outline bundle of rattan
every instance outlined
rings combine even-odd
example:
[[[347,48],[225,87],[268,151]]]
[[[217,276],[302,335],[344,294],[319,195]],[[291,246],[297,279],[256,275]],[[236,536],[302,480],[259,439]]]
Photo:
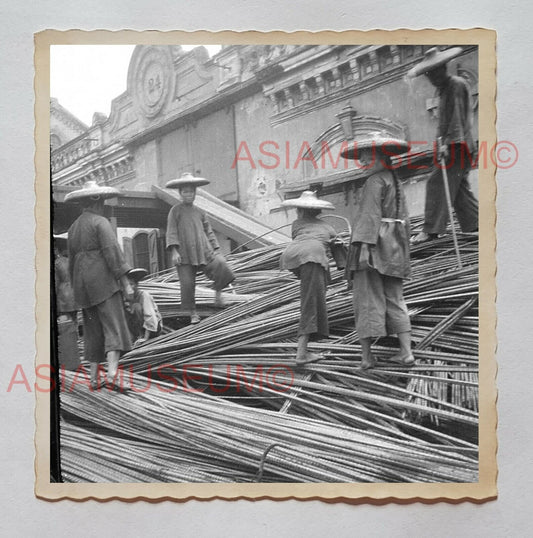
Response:
[[[62,409],[67,422],[63,427],[66,449],[61,453],[66,479],[78,481],[214,481],[341,482],[461,482],[476,481],[478,460],[463,451],[452,449],[444,443],[430,443],[413,438],[394,439],[389,436],[316,419],[243,406],[199,393],[192,394],[163,383],[144,392],[108,393],[106,388],[94,393],[79,385],[71,386],[73,376],[69,375],[67,381],[68,390],[62,393]],[[134,377],[134,383],[142,383]]]
[[[264,473],[263,480],[292,481],[393,481],[472,480],[477,453],[478,295],[477,239],[470,237],[460,237],[463,268],[457,269],[451,237],[445,237],[413,248],[413,277],[405,286],[405,295],[412,319],[416,365],[409,368],[389,361],[397,351],[397,341],[386,338],[375,343],[378,366],[370,371],[359,370],[360,348],[354,327],[351,295],[340,272],[332,269],[332,283],[327,292],[331,337],[311,344],[312,350],[323,355],[322,360],[298,370],[293,367],[299,316],[299,283],[292,274],[275,269],[283,247],[270,247],[227,257],[237,276],[234,289],[243,301],[229,306],[202,321],[152,340],[127,354],[121,362],[126,374],[138,384],[136,391],[148,386],[147,393],[113,396],[91,394],[79,387],[64,400],[71,419],[75,414],[85,430],[98,431],[106,426],[115,432],[109,440],[111,453],[117,431],[132,453],[149,454],[152,446],[163,476],[172,481],[230,481],[251,480],[267,447],[280,442],[276,431],[261,432],[261,436],[240,444],[233,432],[246,438],[247,431],[252,431],[282,415],[286,429],[297,431],[289,447],[272,449],[272,457],[278,467]],[[166,272],[145,283],[168,316],[173,314],[179,305],[175,272]],[[337,446],[338,460],[328,451],[311,455],[304,439],[317,429],[325,436],[357,435],[347,454]],[[408,470],[389,469],[374,452],[371,460],[380,464],[354,467],[346,461],[358,456],[364,461],[366,452],[360,453],[355,445],[373,446],[378,454],[391,455],[382,447],[392,443],[399,456],[390,461],[405,460]],[[163,430],[167,419],[177,428],[175,413],[184,413],[183,401],[193,406],[206,405],[207,417],[189,417],[191,428],[176,429],[170,442]],[[424,460],[434,448],[456,460],[443,474],[432,475],[432,459]],[[167,394],[151,386],[152,382],[172,379],[176,386],[204,391],[202,396],[183,395],[182,390]],[[83,406],[118,407],[125,423],[114,421],[112,413],[96,419]],[[405,446],[421,447],[416,457],[427,462],[418,475],[409,466]],[[67,454],[75,455],[77,441],[81,450],[91,453],[83,434],[74,433],[67,443]],[[316,459],[336,462],[324,472],[310,472]],[[110,476],[135,478],[134,463]],[[172,457],[160,451],[180,437]],[[88,479],[69,467],[69,480]],[[215,456],[226,447],[224,439],[231,448],[225,459]],[[235,420],[226,428],[225,411]],[[287,462],[305,461],[304,470]],[[157,480],[158,471],[150,472],[147,478]],[[159,424],[148,426],[146,416]],[[239,445],[238,455],[232,452],[234,444]],[[221,420],[222,430],[217,429],[217,420]],[[156,419],[158,406],[164,409]],[[246,422],[248,430],[237,425]],[[120,399],[128,401],[122,409]],[[97,473],[100,478],[110,470]]]

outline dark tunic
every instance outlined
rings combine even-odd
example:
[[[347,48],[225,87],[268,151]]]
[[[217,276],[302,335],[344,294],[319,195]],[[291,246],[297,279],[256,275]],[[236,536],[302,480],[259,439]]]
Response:
[[[307,334],[317,337],[328,337],[329,331],[326,297],[327,285],[329,278],[329,266],[328,257],[329,243],[337,234],[332,227],[320,219],[314,217],[298,219],[292,224],[292,235],[293,241],[287,246],[280,259],[280,267],[294,272],[300,279],[300,320],[298,330],[298,336]]]
[[[400,188],[400,204],[397,212],[396,193],[396,185],[392,173],[385,169],[370,176],[364,184],[360,199],[356,206],[347,266],[348,277],[353,279],[353,300],[355,325],[359,338],[378,337],[410,331],[410,323],[407,309],[403,295],[403,278],[410,276],[409,245],[409,221],[402,189]],[[369,253],[368,268],[359,267],[362,243],[368,244]]]
[[[292,227],[292,235],[293,241],[287,246],[280,259],[280,268],[294,271],[304,264],[310,262],[320,264],[327,272],[329,268],[328,254],[329,243],[337,234],[332,227],[320,219],[314,217],[294,220]]]
[[[382,170],[370,176],[362,188],[361,196],[354,210],[355,216],[353,224],[347,266],[347,274],[350,279],[354,270],[358,271],[361,243],[368,243],[371,259],[370,265],[381,274],[399,278],[406,278],[410,276],[409,244],[409,222],[403,190],[400,189],[400,202],[398,214],[396,208],[396,188],[394,179],[391,172],[387,170]]]
[[[469,185],[468,178],[474,146],[472,128],[472,112],[469,89],[465,80],[460,77],[450,76],[439,92],[439,123],[436,137],[442,137],[442,143],[449,148],[449,155],[445,163],[451,200],[463,232],[471,232],[478,230],[478,202]],[[426,190],[424,229],[426,233],[436,234],[445,233],[449,218],[443,182],[443,174],[439,164],[434,169],[427,183]]]
[[[166,244],[167,248],[173,246],[177,247],[180,255],[182,264],[197,266],[202,266],[206,265],[213,259],[214,251],[218,251],[220,247],[205,212],[194,205],[190,205],[179,203],[171,208],[168,216],[167,225]]]
[[[73,223],[68,232],[68,245],[71,279],[76,303],[82,308],[87,308],[101,303],[120,290],[119,279],[131,269],[125,260],[110,223],[106,218],[93,212],[89,209],[85,209],[78,219]]]
[[[71,278],[75,300],[83,310],[84,326],[85,359],[91,362],[102,362],[109,351],[128,351],[131,347],[131,340],[125,316],[119,279],[131,269],[125,260],[110,222],[87,207],[70,228],[68,232],[68,246]]]
[[[463,78],[455,76],[450,76],[444,85],[439,91],[439,122],[437,136],[442,138],[443,143],[448,146],[453,142],[457,144],[465,143],[471,152],[473,148],[472,121],[472,112],[469,87]]]

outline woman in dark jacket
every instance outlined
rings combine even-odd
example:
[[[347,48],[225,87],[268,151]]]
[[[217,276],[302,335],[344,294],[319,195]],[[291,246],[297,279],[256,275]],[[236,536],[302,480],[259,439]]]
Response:
[[[334,209],[333,205],[329,202],[317,199],[314,192],[306,191],[297,199],[283,201],[282,206],[297,208],[297,218],[292,225],[292,241],[285,250],[280,259],[280,268],[291,270],[300,280],[301,312],[298,333],[298,345],[296,359],[296,364],[303,364],[314,360],[318,357],[306,349],[311,337],[329,337],[329,330],[326,300],[326,290],[329,279],[328,245],[337,234],[333,228],[318,217],[322,209]]]
[[[235,278],[225,259],[220,252],[220,246],[212,229],[206,213],[194,204],[197,188],[210,183],[207,179],[194,177],[189,173],[185,173],[182,177],[167,182],[166,187],[179,190],[182,201],[171,208],[167,221],[166,246],[170,253],[172,264],[176,266],[180,284],[181,306],[185,313],[189,315],[191,324],[196,324],[200,322],[200,317],[197,312],[195,296],[196,274],[201,271],[214,282],[216,306],[223,306],[221,290],[231,283]]]
[[[90,365],[90,378],[92,387],[98,390],[98,365],[106,359],[108,363],[107,378],[114,388],[120,390],[114,383],[121,354],[131,349],[131,339],[124,311],[122,292],[131,300],[133,291],[126,274],[131,269],[125,260],[110,222],[103,215],[105,199],[118,196],[119,191],[111,187],[99,186],[92,180],[82,189],[69,193],[65,198],[65,202],[79,202],[83,207],[83,212],[68,230],[68,246],[70,275],[76,302],[82,309],[84,322],[84,354]]]
[[[362,346],[362,369],[374,367],[376,360],[371,351],[372,340],[384,336],[397,334],[400,345],[400,353],[392,359],[410,366],[414,361],[411,349],[411,325],[403,293],[403,279],[410,277],[409,240],[409,220],[402,188],[389,156],[402,154],[409,148],[406,141],[391,138],[379,133],[374,133],[355,141],[353,146],[343,152],[342,156],[358,160],[361,166],[369,170],[369,175],[364,184],[354,211],[354,218],[346,270],[347,278],[353,281],[353,299],[356,329]]]

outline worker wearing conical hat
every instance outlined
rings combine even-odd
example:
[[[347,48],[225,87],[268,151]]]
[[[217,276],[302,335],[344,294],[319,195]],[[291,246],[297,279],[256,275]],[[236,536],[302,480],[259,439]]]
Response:
[[[143,268],[135,268],[128,271],[127,275],[133,289],[133,296],[131,300],[127,302],[128,324],[134,340],[134,347],[135,347],[159,335],[162,329],[162,317],[156,304],[153,298],[148,291],[139,288],[139,282],[145,278],[148,274],[147,270]]]
[[[298,331],[298,343],[296,359],[296,364],[300,365],[316,360],[318,356],[309,352],[307,348],[310,338],[329,337],[329,329],[326,299],[326,291],[329,278],[328,243],[338,235],[331,226],[317,217],[323,209],[334,209],[333,205],[327,201],[318,199],[313,191],[304,191],[299,198],[284,201],[281,206],[297,208],[297,218],[292,225],[292,241],[283,252],[280,261],[280,269],[287,269],[295,273],[300,280],[300,319]]]
[[[392,138],[382,133],[372,133],[357,140],[341,153],[342,157],[356,159],[369,173],[354,209],[354,218],[346,268],[346,277],[353,282],[353,299],[355,326],[362,348],[361,369],[372,368],[377,363],[371,349],[372,340],[389,335],[397,335],[400,343],[400,353],[392,359],[410,366],[414,361],[411,349],[411,325],[403,293],[403,279],[410,277],[409,242],[409,220],[400,181],[393,168],[390,156],[405,153],[409,144],[404,140]]]
[[[105,199],[115,197],[120,193],[112,187],[100,186],[94,181],[90,181],[81,189],[67,194],[64,202],[78,202],[83,206],[83,212],[68,230],[68,250],[70,262],[70,274],[76,302],[82,308],[84,324],[84,357],[90,364],[90,377],[92,389],[98,389],[98,364],[107,360],[108,364],[107,378],[113,389],[122,390],[114,383],[121,354],[131,349],[131,339],[124,311],[122,292],[130,299],[133,291],[126,274],[130,269],[121,250],[110,222],[103,215]]]
[[[442,161],[445,165],[451,200],[459,223],[463,232],[475,232],[478,228],[478,202],[471,190],[468,179],[474,147],[472,128],[473,115],[469,87],[462,77],[448,75],[447,62],[461,54],[463,49],[455,47],[443,51],[433,48],[428,50],[423,61],[410,70],[408,76],[413,77],[424,74],[439,93],[438,123],[437,136],[438,162],[427,183],[426,190],[425,213],[423,231],[411,240],[415,244],[432,239],[445,232],[449,218],[449,212],[446,201],[445,188],[443,181]]]
[[[167,221],[166,246],[170,252],[172,264],[176,266],[180,284],[181,303],[182,309],[190,318],[191,325],[201,322],[196,308],[195,293],[197,271],[203,271],[207,277],[214,281],[215,295],[215,306],[223,306],[221,290],[234,280],[234,275],[220,252],[220,246],[212,229],[206,212],[194,205],[197,187],[211,183],[207,179],[195,177],[189,173],[185,173],[179,178],[167,182],[166,187],[179,190],[182,201],[171,208]]]

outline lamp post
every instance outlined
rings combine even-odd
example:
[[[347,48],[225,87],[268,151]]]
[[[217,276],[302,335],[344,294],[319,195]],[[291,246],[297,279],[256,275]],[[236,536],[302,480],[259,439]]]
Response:
[[[356,116],[356,112],[350,104],[346,105],[348,106],[343,107],[342,111],[335,115],[339,120],[344,136],[344,140],[351,141],[354,137],[352,119]]]

